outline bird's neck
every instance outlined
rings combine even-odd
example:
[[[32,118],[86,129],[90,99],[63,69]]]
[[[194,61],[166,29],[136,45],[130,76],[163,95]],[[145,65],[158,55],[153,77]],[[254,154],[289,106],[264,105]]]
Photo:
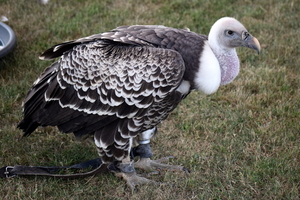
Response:
[[[236,52],[235,48],[225,48],[217,47],[213,45],[211,45],[212,50],[217,58],[218,59],[221,70],[221,85],[225,85],[229,83],[235,79],[239,72],[240,66],[239,59]]]

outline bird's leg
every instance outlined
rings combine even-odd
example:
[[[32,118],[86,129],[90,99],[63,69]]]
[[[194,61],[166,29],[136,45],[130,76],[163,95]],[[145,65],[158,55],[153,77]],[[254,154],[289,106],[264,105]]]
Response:
[[[154,181],[152,181],[138,175],[137,174],[135,170],[134,163],[134,161],[132,161],[130,156],[130,152],[128,152],[128,155],[121,161],[117,161],[111,164],[109,167],[110,170],[115,173],[116,176],[121,177],[125,180],[128,186],[133,190],[135,190],[137,185],[141,185],[149,183],[157,183]],[[130,144],[132,144],[132,140],[131,139]]]
[[[189,170],[184,167],[179,165],[175,165],[163,164],[162,162],[168,161],[173,156],[166,157],[156,160],[151,160],[150,157],[152,157],[152,153],[149,142],[148,144],[141,144],[138,146],[132,149],[132,153],[134,156],[138,156],[140,157],[138,161],[134,163],[135,167],[146,171],[161,170],[181,171],[189,172]]]
[[[126,181],[128,186],[133,190],[135,190],[137,185],[141,185],[150,183],[159,184],[161,183],[156,182],[140,176],[136,173],[135,168],[142,169],[146,171],[152,171],[156,169],[164,169],[176,171],[183,171],[190,172],[182,166],[174,165],[162,164],[163,161],[167,161],[170,157],[166,157],[158,160],[151,160],[150,158],[153,154],[150,145],[150,138],[156,133],[156,128],[154,128],[144,132],[140,135],[138,139],[139,145],[133,148],[128,156],[120,162],[115,165],[113,165],[111,169],[114,167],[118,170],[110,170],[115,172],[116,176],[121,177]],[[139,156],[139,161],[135,162],[130,159]]]
[[[130,162],[130,156],[129,156],[116,165],[116,167],[121,171],[119,172],[115,172],[115,175],[119,177],[121,177],[125,180],[127,184],[132,190],[136,190],[136,186],[150,183],[158,183],[156,182],[140,176],[136,174],[135,167],[134,169],[134,164],[131,160]]]
[[[160,170],[163,169],[175,171],[183,171],[190,172],[185,167],[177,165],[173,165],[163,164],[160,162],[167,161],[173,156],[166,157],[156,160],[152,160],[150,159],[153,155],[150,145],[150,140],[152,136],[156,133],[157,129],[153,128],[144,132],[140,135],[138,139],[139,145],[136,147],[132,149],[131,154],[132,157],[138,156],[141,158],[136,162],[134,163],[135,167],[147,171],[152,171],[156,169]]]

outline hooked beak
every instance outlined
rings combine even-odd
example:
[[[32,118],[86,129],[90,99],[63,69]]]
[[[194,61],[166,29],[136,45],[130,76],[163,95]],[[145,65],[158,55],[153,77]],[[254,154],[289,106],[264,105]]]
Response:
[[[245,43],[246,43],[246,47],[256,50],[258,53],[259,54],[261,49],[259,41],[254,37],[251,35],[250,36],[246,38]]]

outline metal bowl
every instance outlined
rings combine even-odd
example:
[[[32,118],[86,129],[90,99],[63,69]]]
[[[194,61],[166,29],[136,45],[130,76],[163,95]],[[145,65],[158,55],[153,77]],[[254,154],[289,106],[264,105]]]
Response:
[[[16,44],[16,37],[14,32],[9,26],[4,23],[0,22],[0,58],[5,56],[6,55],[10,52],[12,51]]]

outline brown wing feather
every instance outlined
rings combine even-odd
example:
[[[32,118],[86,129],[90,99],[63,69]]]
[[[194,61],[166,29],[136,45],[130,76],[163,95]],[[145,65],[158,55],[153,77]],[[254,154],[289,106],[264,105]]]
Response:
[[[111,138],[118,139],[119,149],[128,146],[128,138],[137,135],[143,128],[143,117],[147,115],[149,120],[148,110],[155,104],[160,102],[169,95],[173,93],[180,83],[184,72],[184,64],[180,55],[176,51],[151,47],[123,46],[117,46],[114,44],[107,44],[107,41],[99,41],[76,46],[70,51],[64,54],[51,68],[47,69],[35,83],[25,99],[24,106],[24,120],[20,123],[19,127],[25,130],[26,135],[30,134],[38,125],[45,126],[49,125],[58,127],[62,132],[73,132],[78,136],[96,132],[99,140],[112,148],[117,148],[113,144],[115,141]],[[151,120],[151,126],[157,125],[160,121],[156,119],[156,121]],[[26,124],[35,124],[31,128],[27,129]],[[109,126],[114,128],[108,131]],[[168,114],[168,109],[165,114]]]

